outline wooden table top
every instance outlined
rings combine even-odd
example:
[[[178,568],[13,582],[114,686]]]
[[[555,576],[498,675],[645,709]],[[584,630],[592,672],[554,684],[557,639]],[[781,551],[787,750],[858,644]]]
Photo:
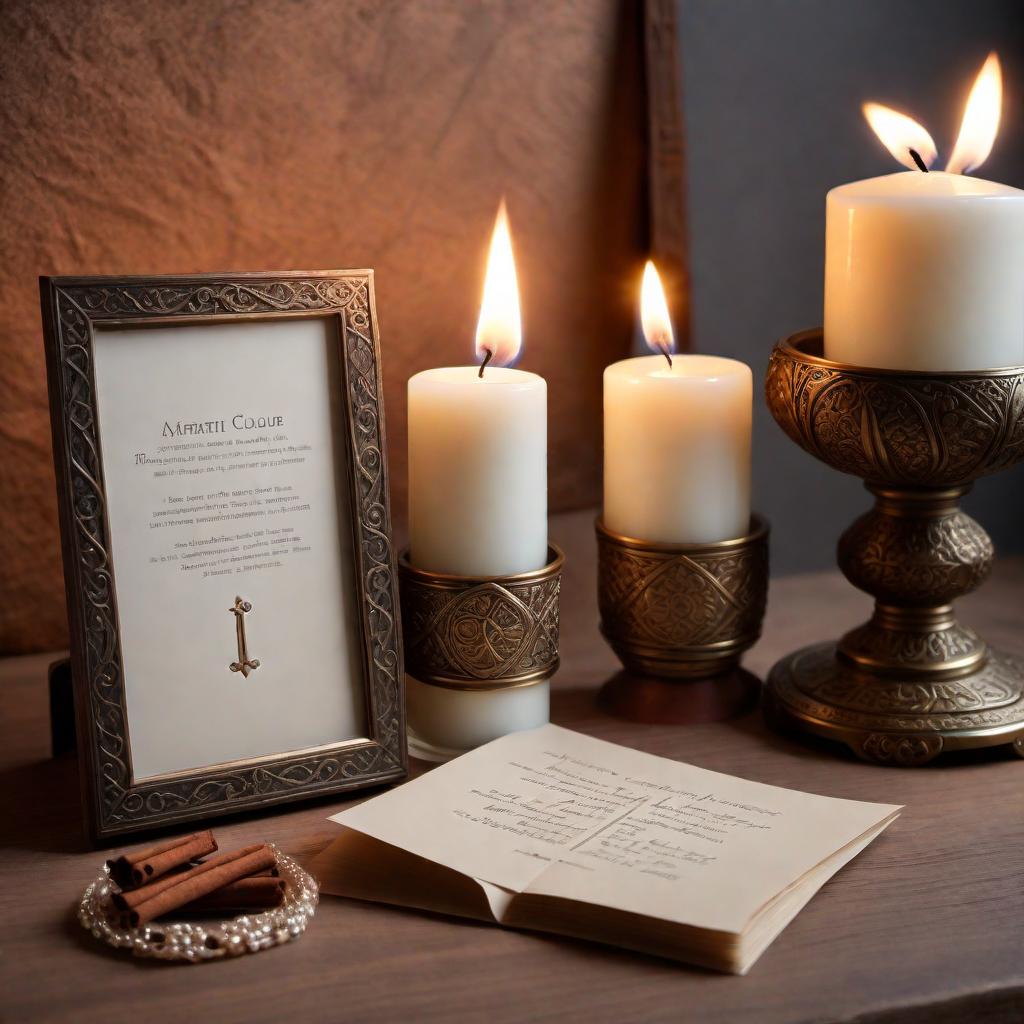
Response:
[[[96,944],[74,921],[76,899],[105,859],[82,839],[75,758],[49,759],[46,667],[52,655],[0,661],[4,710],[0,727],[0,828],[6,850],[0,861],[0,1020],[278,1021],[288,1019],[367,1021],[729,1021],[745,1018],[759,1022],[899,1021],[1021,1020],[1024,1005],[1024,763],[1006,754],[917,769],[880,768],[767,732],[757,712],[730,723],[687,726],[639,725],[616,720],[598,710],[594,697],[618,666],[597,631],[594,548],[590,514],[556,517],[551,535],[568,553],[562,607],[563,666],[552,687],[552,721],[604,739],[755,780],[840,797],[906,804],[902,818],[820,891],[745,977],[718,975],[602,946],[325,897],[308,931],[297,943],[264,954],[198,966],[173,966],[134,959]],[[746,659],[749,669],[763,675],[777,657],[802,644],[835,635],[868,613],[869,601],[832,573],[773,580],[764,638]],[[326,818],[347,802],[328,799],[302,808],[227,820],[216,828],[225,848],[265,838],[305,860],[325,845],[335,828]],[[1005,562],[981,592],[962,602],[963,619],[1012,652],[1024,653],[1021,613],[1024,562]]]

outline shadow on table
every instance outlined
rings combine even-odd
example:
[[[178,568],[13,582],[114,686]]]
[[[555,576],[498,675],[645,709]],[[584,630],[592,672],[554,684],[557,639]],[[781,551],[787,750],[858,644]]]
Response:
[[[82,852],[91,848],[84,832],[78,780],[77,762],[73,754],[16,766],[0,771],[0,821],[3,829],[2,842],[7,847],[39,852],[70,853]]]
[[[722,685],[717,681],[671,681],[640,678],[621,671],[596,681],[593,686],[568,689],[554,687],[551,694],[551,719],[567,727],[601,731],[601,726],[622,722],[641,728],[671,726],[685,729],[691,726],[718,723],[747,735],[751,741],[800,757],[819,757],[821,752],[794,738],[772,730],[767,726],[759,708],[760,681],[750,673],[742,672]]]
[[[245,826],[251,823],[266,822],[267,839],[282,842],[279,832],[291,816],[322,809],[324,820],[334,811],[384,791],[388,785],[373,786],[351,793],[322,794],[297,802],[197,818],[190,822],[176,822],[109,839],[93,844],[86,835],[79,787],[77,759],[71,754],[0,771],[0,846],[29,852],[74,854],[95,851],[99,864],[109,851],[181,833],[197,827],[216,829],[228,826]],[[301,858],[315,854],[328,840],[330,836],[317,834],[296,845],[304,836],[289,837],[284,847]],[[410,761],[410,778],[421,773]]]
[[[603,725],[621,722],[638,727],[681,728],[716,723],[746,736],[753,743],[795,758],[865,764],[846,745],[779,725],[770,725],[760,706],[760,681],[752,674],[740,671],[739,678],[693,681],[672,681],[636,677],[620,671],[589,686],[570,689],[553,688],[551,695],[551,718],[555,723],[601,734]],[[917,768],[895,768],[900,771],[931,770],[1018,760],[1009,744],[999,747],[951,752],[943,755],[931,764]]]

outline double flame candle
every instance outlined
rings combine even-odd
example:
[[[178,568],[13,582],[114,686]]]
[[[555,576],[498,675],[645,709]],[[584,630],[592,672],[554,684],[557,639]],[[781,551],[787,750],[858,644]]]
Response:
[[[909,117],[876,104],[865,104],[864,113],[878,137],[907,171],[840,186],[827,194],[824,354],[834,361],[880,368],[921,371],[972,370],[1024,364],[1024,191],[965,175],[986,160],[995,139],[1000,115],[1001,78],[998,60],[993,53],[982,68],[968,99],[960,133],[945,171],[929,170],[938,152],[928,132]]]
[[[706,543],[746,536],[750,524],[752,380],[751,368],[735,360],[701,355],[673,355],[674,337],[664,293],[654,264],[647,262],[641,289],[641,321],[647,345],[657,354],[628,359],[609,366],[604,373],[604,527],[617,534],[647,541],[686,544]]]
[[[542,568],[548,563],[546,382],[538,375],[507,367],[520,354],[521,324],[517,282],[507,212],[502,202],[493,231],[476,338],[477,365],[426,370],[408,380],[409,560],[418,570],[469,577],[506,576]],[[415,754],[438,759],[467,750],[511,731],[545,724],[549,711],[549,683],[545,681],[526,687],[485,692],[462,691],[431,686],[409,677],[407,689],[411,745]]]

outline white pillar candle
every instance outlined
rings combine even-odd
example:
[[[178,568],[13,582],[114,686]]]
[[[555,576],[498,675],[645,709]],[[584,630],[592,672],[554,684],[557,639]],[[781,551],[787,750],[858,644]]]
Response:
[[[535,728],[548,722],[550,685],[547,681],[530,686],[496,691],[458,691],[425,684],[410,676],[407,680],[407,711],[410,724],[410,753],[423,760],[444,761],[513,731]]]
[[[644,273],[641,301],[641,319],[647,344],[662,354],[628,359],[609,366],[604,372],[604,525],[614,533],[652,542],[690,544],[714,542],[747,535],[750,522],[752,395],[752,374],[749,366],[731,359],[692,355],[672,355],[673,335],[664,293],[654,265],[649,262]]]
[[[616,533],[648,541],[667,543],[707,543],[744,536],[750,531],[752,376],[749,366],[731,359],[694,355],[674,355],[671,368],[662,355],[627,359],[607,367],[604,374],[604,526]]]
[[[1024,364],[1024,191],[962,175],[913,170],[848,184],[829,191],[827,198],[826,261],[824,340],[827,359],[876,368],[935,371],[973,370]]]
[[[542,568],[548,563],[546,383],[540,376],[503,366],[518,355],[521,338],[517,285],[507,217],[502,203],[495,226],[477,332],[477,354],[484,366],[433,369],[414,375],[408,382],[408,440],[410,563],[426,571],[472,577],[507,576]],[[515,730],[531,728],[547,723],[549,715],[549,682],[498,691],[467,691],[438,687],[407,677],[407,696],[410,748],[414,755],[441,761]]]
[[[477,366],[432,369],[417,374],[408,381],[408,453],[410,560],[418,569],[468,576],[506,575],[542,568],[547,562],[546,382],[536,374],[489,365],[481,378]]]
[[[974,370],[1024,364],[1024,191],[966,176],[962,173],[979,165],[991,151],[999,121],[1001,80],[997,58],[990,55],[971,92],[959,137],[946,172],[927,172],[937,153],[927,130],[906,116],[876,104],[865,104],[864,113],[890,153],[912,170],[840,186],[827,194],[827,219],[824,344],[828,359],[868,367],[920,371]]]

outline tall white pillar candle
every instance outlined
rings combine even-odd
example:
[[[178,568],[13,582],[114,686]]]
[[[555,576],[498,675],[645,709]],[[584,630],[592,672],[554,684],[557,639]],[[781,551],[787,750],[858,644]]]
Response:
[[[547,723],[549,719],[550,685],[548,681],[525,687],[491,691],[463,691],[440,688],[407,676],[407,712],[410,725],[410,752],[424,761],[445,761],[511,732],[534,728]]]
[[[517,285],[507,218],[503,203],[496,221],[477,333],[477,354],[484,365],[434,369],[418,373],[408,383],[409,558],[414,567],[431,572],[474,577],[506,576],[539,569],[548,563],[547,516],[547,401],[545,381],[537,375],[503,366],[518,355],[521,338]],[[549,721],[549,682],[506,690],[476,691],[437,687],[408,676],[407,687],[410,748],[414,755],[441,761],[515,730],[533,728]]]
[[[960,133],[945,172],[928,172],[937,150],[927,130],[907,116],[875,103],[864,104],[865,116],[885,146],[910,171],[857,182],[832,189],[827,198],[824,350],[830,360],[871,367],[915,371],[962,371],[1024,365],[1024,191],[964,175],[986,159],[996,138],[1001,106],[1001,71],[994,53],[985,62],[970,93]]]
[[[506,575],[542,568],[547,562],[546,382],[539,375],[505,367],[488,366],[482,378],[475,366],[425,370],[408,381],[408,450],[410,561],[419,569],[461,575]]]

